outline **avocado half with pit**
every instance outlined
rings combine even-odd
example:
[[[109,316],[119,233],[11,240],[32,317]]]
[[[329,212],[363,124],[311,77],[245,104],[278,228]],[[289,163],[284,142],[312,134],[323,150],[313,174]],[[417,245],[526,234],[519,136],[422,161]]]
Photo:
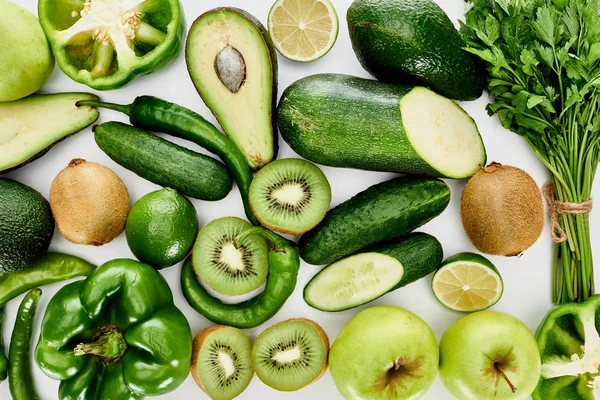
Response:
[[[234,8],[218,8],[209,11],[197,18],[188,34],[186,46],[186,60],[189,73],[200,96],[216,117],[225,132],[245,155],[249,166],[253,169],[261,168],[276,157],[277,147],[275,110],[277,95],[277,55],[268,33],[262,24],[247,12]]]

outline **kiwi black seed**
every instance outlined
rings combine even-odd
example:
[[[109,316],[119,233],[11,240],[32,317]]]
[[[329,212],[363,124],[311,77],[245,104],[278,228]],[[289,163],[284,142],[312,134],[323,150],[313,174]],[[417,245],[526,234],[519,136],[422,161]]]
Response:
[[[280,159],[266,166],[255,177],[250,187],[249,196],[251,207],[258,220],[266,227],[283,233],[296,234],[301,234],[313,228],[323,219],[330,205],[331,199],[331,190],[328,180],[320,169],[308,161],[297,159]]]
[[[191,373],[196,382],[213,400],[230,400],[236,397],[244,391],[250,382],[254,374],[251,363],[251,351],[252,345],[250,340],[245,333],[236,328],[225,326],[212,326],[199,332],[194,339],[193,345],[192,364]]]
[[[259,287],[266,278],[268,271],[268,252],[267,245],[264,239],[258,235],[248,237],[242,245],[236,242],[235,238],[244,231],[251,228],[251,224],[237,217],[225,217],[213,221],[205,226],[199,233],[195,243],[192,255],[193,266],[198,277],[211,288],[222,294],[232,296],[246,294]]]
[[[327,335],[320,326],[311,320],[303,319],[292,319],[277,324],[267,329],[257,337],[252,349],[252,365],[261,381],[272,388],[282,391],[296,391],[319,379],[325,372],[327,368],[327,360],[329,349],[329,341]]]

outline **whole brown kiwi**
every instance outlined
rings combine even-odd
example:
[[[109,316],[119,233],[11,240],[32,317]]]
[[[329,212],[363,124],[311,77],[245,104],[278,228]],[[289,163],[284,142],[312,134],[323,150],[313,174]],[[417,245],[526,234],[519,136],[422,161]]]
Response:
[[[541,234],[544,224],[544,206],[541,191],[532,177],[519,168],[504,165],[494,162],[483,168],[469,180],[464,189],[461,201],[461,213],[463,225],[467,235],[475,247],[482,252],[494,255],[513,256],[518,255],[534,244]]]
[[[111,241],[123,231],[130,208],[130,202],[127,188],[121,179],[110,169],[102,165],[80,159],[74,159],[55,177],[50,190],[50,206],[58,228],[61,233],[65,238],[73,243],[100,246]]]

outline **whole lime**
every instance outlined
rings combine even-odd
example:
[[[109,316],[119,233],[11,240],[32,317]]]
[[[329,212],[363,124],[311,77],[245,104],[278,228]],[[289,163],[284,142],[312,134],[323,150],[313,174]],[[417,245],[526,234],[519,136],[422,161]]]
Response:
[[[0,101],[10,101],[19,99],[34,93],[43,86],[53,71],[55,62],[48,43],[38,19],[30,12],[24,8],[7,0],[0,0],[0,63]]]
[[[145,195],[135,203],[129,214],[126,225],[126,236],[128,244],[133,254],[142,262],[149,264],[158,269],[172,266],[185,258],[191,249],[199,229],[197,216],[195,208],[189,200],[172,189],[166,188]]]

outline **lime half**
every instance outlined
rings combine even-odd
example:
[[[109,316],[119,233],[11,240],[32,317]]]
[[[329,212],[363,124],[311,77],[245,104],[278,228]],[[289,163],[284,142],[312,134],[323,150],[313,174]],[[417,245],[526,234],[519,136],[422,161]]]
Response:
[[[486,309],[497,303],[503,294],[503,281],[496,267],[483,256],[472,253],[460,253],[444,261],[433,277],[432,286],[434,294],[441,304],[452,310],[463,312],[472,312]]]
[[[268,18],[268,30],[277,50],[285,57],[293,61],[308,62],[321,58],[332,48],[337,38],[339,27],[338,16],[333,6],[329,0],[277,0],[271,9]]]

